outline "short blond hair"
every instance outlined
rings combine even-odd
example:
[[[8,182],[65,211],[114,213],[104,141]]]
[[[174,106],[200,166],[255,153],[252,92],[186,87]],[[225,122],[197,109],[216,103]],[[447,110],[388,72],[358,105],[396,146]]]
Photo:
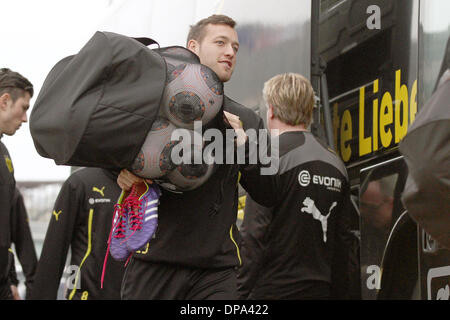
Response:
[[[302,124],[307,128],[311,122],[314,103],[314,91],[309,80],[299,74],[293,73],[278,74],[265,82],[263,90],[263,98],[266,104],[274,106],[273,107],[274,116],[283,122],[291,126]]]

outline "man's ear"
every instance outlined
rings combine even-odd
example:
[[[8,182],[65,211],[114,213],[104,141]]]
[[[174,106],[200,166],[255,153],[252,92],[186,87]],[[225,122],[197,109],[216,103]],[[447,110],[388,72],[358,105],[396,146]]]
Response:
[[[187,49],[188,49],[198,55],[199,49],[199,44],[197,40],[192,39],[188,41],[187,45]]]
[[[3,93],[0,97],[0,107],[2,110],[6,110],[7,104],[9,100],[10,98],[11,100],[11,97],[9,93]]]
[[[268,117],[271,119],[275,118],[274,117],[273,106],[270,104],[268,104],[268,111],[267,111],[268,113]]]

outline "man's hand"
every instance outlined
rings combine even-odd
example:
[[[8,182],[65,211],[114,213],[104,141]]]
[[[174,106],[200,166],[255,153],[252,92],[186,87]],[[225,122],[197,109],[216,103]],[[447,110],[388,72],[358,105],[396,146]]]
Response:
[[[13,285],[10,286],[10,287],[12,294],[14,300],[22,300],[19,293],[17,286]]]
[[[126,192],[131,190],[133,184],[137,184],[142,182],[145,180],[144,179],[137,176],[125,169],[122,169],[117,179],[117,182],[120,188]],[[147,179],[145,181],[151,184],[152,182],[153,181]]]
[[[228,112],[224,111],[224,114],[229,123],[235,131],[235,132],[237,136],[237,146],[241,146],[244,145],[247,139],[247,136],[243,128],[243,126],[242,122],[239,117],[235,115]]]

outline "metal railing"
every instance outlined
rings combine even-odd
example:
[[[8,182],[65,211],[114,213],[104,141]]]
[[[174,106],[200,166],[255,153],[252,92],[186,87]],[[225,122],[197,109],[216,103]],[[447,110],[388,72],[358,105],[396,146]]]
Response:
[[[51,216],[54,204],[63,183],[63,181],[18,181],[16,184],[23,197],[28,216],[30,222],[48,222]]]

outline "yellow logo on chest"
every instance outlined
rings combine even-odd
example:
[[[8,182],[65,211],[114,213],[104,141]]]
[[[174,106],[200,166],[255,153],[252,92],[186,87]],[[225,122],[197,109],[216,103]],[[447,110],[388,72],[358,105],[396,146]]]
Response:
[[[5,163],[10,173],[13,173],[14,171],[11,159],[6,155],[4,156],[5,158]]]
[[[57,212],[54,210],[52,214],[55,216],[56,221],[58,221],[59,216],[62,212],[62,210],[60,210]]]
[[[97,192],[103,196],[104,198],[104,192],[105,186],[104,186],[100,189],[96,187],[94,187],[93,186],[92,191]]]

